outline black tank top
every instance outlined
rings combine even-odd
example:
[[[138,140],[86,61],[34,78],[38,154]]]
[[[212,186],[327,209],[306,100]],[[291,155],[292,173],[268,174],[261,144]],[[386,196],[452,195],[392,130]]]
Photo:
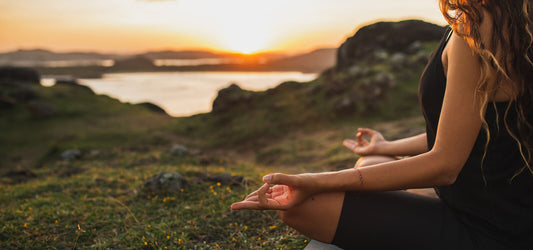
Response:
[[[503,119],[504,114],[509,102],[495,102],[488,105],[485,117],[490,131],[490,139],[484,160],[483,156],[485,151],[486,137],[485,130],[481,129],[467,161],[463,167],[454,184],[435,188],[439,196],[475,234],[494,239],[504,244],[526,249],[533,249],[533,176],[527,169],[511,181],[511,177],[524,166],[518,145],[507,131]],[[452,32],[449,27],[421,76],[419,88],[419,99],[426,122],[427,141],[429,151],[434,146],[436,134],[446,86],[446,79],[441,59],[443,51]],[[517,131],[516,123],[517,115],[512,103],[506,122],[513,133]]]

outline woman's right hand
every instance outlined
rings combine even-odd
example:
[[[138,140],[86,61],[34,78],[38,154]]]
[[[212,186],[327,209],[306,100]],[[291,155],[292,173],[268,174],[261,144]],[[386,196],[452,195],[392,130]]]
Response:
[[[373,155],[380,154],[379,150],[382,145],[387,142],[384,138],[380,132],[371,129],[365,128],[359,128],[356,136],[356,140],[347,139],[343,141],[343,145],[357,154],[361,156]],[[367,141],[363,136],[369,136],[371,141]]]
[[[284,210],[296,206],[315,193],[314,186],[309,181],[310,179],[308,174],[293,175],[289,175],[277,173],[278,174],[269,174],[264,177],[265,184],[257,190],[248,195],[243,201],[237,202],[231,205],[232,210],[250,209],[255,210]],[[269,186],[274,183],[274,186]]]

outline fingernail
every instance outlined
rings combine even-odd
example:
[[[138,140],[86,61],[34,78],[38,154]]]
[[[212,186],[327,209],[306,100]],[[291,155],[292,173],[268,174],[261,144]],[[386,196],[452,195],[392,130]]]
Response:
[[[267,175],[263,177],[263,180],[266,182],[270,182],[272,178],[272,175]]]

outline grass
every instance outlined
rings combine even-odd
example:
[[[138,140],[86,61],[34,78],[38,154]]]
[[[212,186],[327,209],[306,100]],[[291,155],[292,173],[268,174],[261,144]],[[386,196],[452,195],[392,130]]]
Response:
[[[199,249],[302,248],[308,239],[298,234],[278,220],[273,211],[229,211],[230,204],[240,200],[260,184],[256,182],[268,169],[252,164],[229,164],[222,160],[223,165],[200,166],[194,164],[195,158],[172,159],[168,153],[155,149],[144,152],[128,151],[116,148],[114,152],[73,162],[60,161],[48,164],[36,171],[38,177],[25,183],[0,186],[2,204],[0,208],[0,245],[4,248],[96,248]],[[189,185],[178,193],[170,194],[147,193],[143,188],[143,180],[160,171],[173,171],[183,173],[190,181],[200,174],[230,173],[235,174],[245,174],[250,184],[240,187],[207,182]],[[83,168],[84,172],[67,177],[61,176],[63,170],[76,167]],[[138,164],[148,158],[155,159],[149,164]]]
[[[79,86],[61,84],[51,87],[31,86],[39,96],[37,101],[47,103],[55,108],[55,112],[51,118],[38,118],[32,117],[25,103],[18,103],[14,108],[3,110],[0,120],[0,131],[6,131],[6,133],[0,133],[0,171],[18,166],[29,167],[37,167],[48,160],[56,159],[62,151],[72,148],[83,150],[112,147],[116,145],[135,145],[159,143],[168,143],[171,136],[166,132],[174,119],[164,115],[152,112],[141,106],[121,103],[115,99],[100,95],[94,95],[89,89]]]

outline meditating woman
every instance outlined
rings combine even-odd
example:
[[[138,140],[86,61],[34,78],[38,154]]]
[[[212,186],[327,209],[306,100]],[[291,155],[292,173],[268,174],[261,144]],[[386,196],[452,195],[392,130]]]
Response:
[[[419,97],[426,122],[426,133],[397,141],[386,141],[379,132],[369,129],[360,129],[355,141],[347,140],[343,144],[361,156],[354,168],[336,172],[290,175],[277,173],[264,176],[264,185],[245,199],[232,205],[232,209],[276,209],[284,222],[308,237],[347,249],[533,249],[533,71],[532,24],[533,0],[439,0],[442,13],[451,26],[427,65],[420,82]],[[439,198],[421,196],[400,190],[434,186]],[[410,156],[399,159],[395,156]],[[363,136],[369,136],[369,142]]]

